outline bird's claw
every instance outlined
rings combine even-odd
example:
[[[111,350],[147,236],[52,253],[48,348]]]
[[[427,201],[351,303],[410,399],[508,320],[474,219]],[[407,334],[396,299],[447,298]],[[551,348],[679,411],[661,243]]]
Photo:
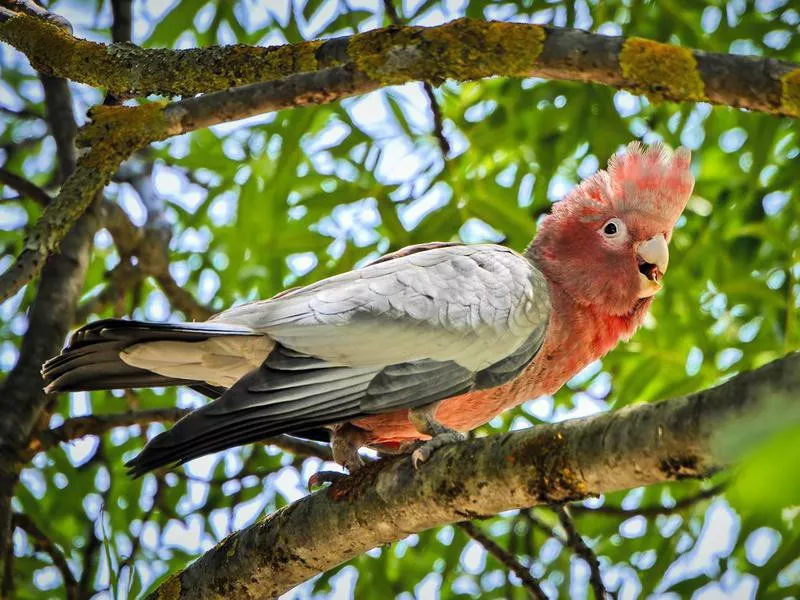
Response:
[[[450,430],[439,434],[429,440],[424,442],[412,452],[411,456],[412,464],[415,470],[419,469],[422,463],[426,462],[434,452],[434,451],[443,446],[463,441],[467,438],[465,434],[454,430]]]
[[[313,474],[308,478],[307,487],[310,490],[316,487],[318,487],[326,483],[332,484],[348,477],[347,473],[332,471],[320,471]]]

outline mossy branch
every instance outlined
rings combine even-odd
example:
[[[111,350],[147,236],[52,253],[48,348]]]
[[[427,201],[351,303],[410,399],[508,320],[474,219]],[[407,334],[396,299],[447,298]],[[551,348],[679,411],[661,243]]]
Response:
[[[469,80],[492,76],[532,76],[603,84],[644,94],[655,100],[702,101],[800,118],[800,64],[766,58],[710,53],[644,39],[607,36],[572,29],[526,24],[461,19],[435,27],[396,26],[326,41],[312,41],[266,48],[241,45],[181,50],[145,49],[129,43],[101,44],[77,38],[48,21],[26,14],[19,14],[0,24],[0,38],[27,55],[35,69],[106,89],[120,96],[171,95],[195,95],[285,77],[293,74],[349,65],[361,72],[366,80],[390,86],[416,80],[440,82],[446,79]]]
[[[377,86],[351,67],[343,66],[310,73],[302,73],[279,80],[249,85],[171,103],[155,102],[136,107],[114,106],[96,106],[88,113],[92,121],[80,131],[78,144],[89,148],[79,161],[74,173],[67,179],[54,202],[48,205],[40,218],[27,235],[24,249],[15,262],[0,277],[0,302],[10,297],[38,273],[49,255],[57,249],[59,243],[124,161],[137,150],[153,142],[193,130],[266,112],[315,103],[331,102]]]
[[[400,540],[411,533],[513,509],[582,499],[590,496],[678,479],[702,477],[726,465],[714,451],[715,435],[732,419],[756,419],[775,396],[800,400],[800,353],[794,353],[749,373],[740,374],[719,387],[663,402],[640,404],[607,414],[478,439],[442,448],[417,472],[408,458],[381,459],[327,489],[305,497],[225,539],[183,571],[170,577],[150,598],[191,599],[245,598],[256,599],[277,597],[302,582],[372,548]]]
[[[49,255],[57,250],[59,244],[91,204],[95,197],[110,180],[117,168],[127,156],[123,148],[114,148],[107,144],[98,144],[78,160],[77,166],[62,187],[56,199],[46,207],[39,219],[27,235],[23,249],[17,259],[0,277],[0,302],[14,294],[39,273]]]

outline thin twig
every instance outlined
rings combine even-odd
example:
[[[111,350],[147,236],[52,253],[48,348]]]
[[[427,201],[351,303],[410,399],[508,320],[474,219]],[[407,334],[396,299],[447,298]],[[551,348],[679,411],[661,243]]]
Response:
[[[0,106],[0,113],[5,114],[17,119],[42,119],[45,117],[43,115],[35,111],[28,108],[23,108],[19,110],[15,110],[10,108],[6,106]]]
[[[205,321],[216,312],[203,305],[189,292],[181,287],[172,276],[167,269],[167,271],[153,277],[169,301],[172,307],[182,312],[189,318],[196,321]]]
[[[128,289],[140,282],[144,276],[140,269],[127,260],[123,260],[114,267],[107,275],[108,283],[99,293],[79,306],[76,312],[75,323],[83,324],[91,314],[100,312],[108,305],[119,301]]]
[[[328,444],[297,438],[286,434],[272,437],[264,441],[265,444],[273,445],[296,456],[318,458],[325,461],[332,461],[333,459],[331,448]]]
[[[235,510],[241,499],[244,488],[241,483],[241,479],[242,479],[250,474],[248,472],[251,464],[255,461],[257,454],[253,452],[242,461],[241,466],[236,475],[236,479],[238,479],[240,483],[238,488],[231,496],[228,514],[227,530],[228,536],[234,532],[234,522]]]
[[[386,15],[390,21],[394,25],[398,25],[402,23],[401,19],[394,5],[393,0],[383,0],[383,4]]]
[[[172,276],[169,270],[169,229],[164,227],[164,222],[154,209],[154,200],[142,196],[143,202],[148,202],[148,223],[143,227],[136,226],[122,208],[112,202],[104,202],[105,224],[121,257],[126,260],[133,256],[137,256],[138,262],[137,267],[142,276],[152,276],[170,302],[172,307],[183,312],[188,318],[198,321],[206,320],[215,312],[197,301],[191,293],[181,287]]]
[[[13,538],[14,528],[10,527],[8,532],[5,561],[3,566],[2,583],[0,590],[0,599],[5,600],[12,600],[14,597],[15,584],[14,573],[14,564],[15,560]]]
[[[89,435],[101,435],[117,427],[139,425],[144,426],[154,422],[165,423],[174,422],[190,412],[189,409],[172,407],[168,408],[144,410],[131,412],[101,415],[87,415],[68,419],[58,427],[41,432],[30,441],[29,448],[32,452],[45,451],[63,442],[68,442]]]
[[[49,194],[41,188],[23,177],[9,171],[4,168],[0,168],[0,183],[14,190],[20,194],[33,200],[43,207],[48,205],[52,200]]]
[[[584,513],[603,514],[628,518],[637,516],[652,517],[663,515],[672,514],[693,506],[705,500],[715,497],[724,491],[727,486],[727,482],[722,482],[691,496],[678,500],[673,506],[669,507],[658,505],[627,509],[616,506],[605,505],[593,508],[588,507],[582,504],[570,504],[570,512],[575,513]]]
[[[28,448],[30,454],[45,451],[63,442],[68,442],[89,435],[101,435],[117,427],[124,427],[136,425],[145,426],[151,423],[172,423],[189,413],[191,409],[171,407],[170,408],[152,409],[102,415],[89,415],[70,418],[57,427],[41,432],[30,441]],[[332,460],[331,448],[326,444],[305,440],[287,435],[280,435],[265,439],[263,443],[275,446],[294,455],[319,458],[326,461]]]
[[[440,106],[434,93],[433,86],[427,81],[423,83],[423,89],[429,101],[430,107],[432,113],[434,126],[433,131],[439,145],[443,158],[446,159],[450,151],[450,145],[443,132],[443,119]],[[403,25],[403,20],[399,15],[395,6],[392,0],[383,0],[384,10],[391,23],[396,26]]]
[[[478,528],[473,523],[464,521],[457,524],[457,526],[473,539],[480,544],[499,561],[518,576],[522,582],[523,587],[527,590],[532,597],[538,600],[547,600],[547,596],[541,588],[540,584],[533,576],[528,568],[521,564],[517,558],[501,547]]]
[[[616,597],[607,591],[603,582],[598,557],[585,542],[579,533],[573,520],[566,507],[562,505],[558,505],[553,507],[567,535],[567,545],[572,548],[576,555],[583,559],[589,567],[590,571],[590,584],[593,590],[596,600],[605,600],[606,596]]]
[[[531,526],[536,528],[543,532],[548,538],[554,538],[566,546],[567,540],[562,534],[546,523],[533,513],[533,509],[528,509],[522,512],[522,513]]]
[[[126,566],[129,570],[128,576],[131,581],[135,573],[135,562],[136,556],[140,549],[145,527],[153,518],[157,510],[159,510],[165,484],[163,475],[158,472],[155,476],[155,488],[151,498],[151,506],[145,511],[140,520],[140,525],[139,534],[133,541],[129,555],[120,561],[119,569],[120,575]]]
[[[214,312],[197,301],[192,294],[180,287],[169,272],[168,259],[168,239],[160,233],[165,230],[165,222],[161,213],[157,210],[150,194],[141,193],[145,184],[139,184],[136,188],[148,208],[148,225],[159,232],[149,235],[132,223],[123,209],[113,202],[107,201],[103,203],[106,225],[122,256],[141,255],[146,259],[140,262],[139,268],[134,268],[126,261],[122,261],[109,275],[109,284],[100,294],[80,307],[76,315],[76,322],[81,323],[92,313],[117,298],[124,289],[138,282],[145,275],[152,275],[174,308],[183,312],[192,320],[207,320]],[[48,206],[52,200],[48,193],[28,180],[0,167],[0,182],[35,201],[42,206]]]
[[[78,585],[62,551],[36,524],[28,515],[21,513],[14,513],[13,518],[13,525],[22,529],[30,538],[35,549],[44,552],[49,555],[54,565],[61,573],[64,583],[67,600],[78,600]]]
[[[428,82],[424,82],[423,86],[426,94],[429,100],[430,106],[432,112],[434,125],[434,134],[437,139],[443,158],[446,159],[450,151],[450,146],[449,142],[445,136],[443,130],[443,118],[439,104],[434,93],[433,86]]]

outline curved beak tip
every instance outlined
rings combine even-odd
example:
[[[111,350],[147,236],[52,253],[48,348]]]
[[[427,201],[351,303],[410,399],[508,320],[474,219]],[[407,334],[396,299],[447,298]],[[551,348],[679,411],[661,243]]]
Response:
[[[666,272],[669,261],[669,254],[667,242],[663,234],[658,234],[638,246],[637,254],[641,262],[655,265],[662,274]]]

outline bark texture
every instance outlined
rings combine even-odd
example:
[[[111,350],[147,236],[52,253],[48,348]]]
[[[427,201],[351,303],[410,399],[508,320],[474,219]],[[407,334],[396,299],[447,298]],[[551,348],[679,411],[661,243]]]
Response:
[[[726,465],[715,453],[715,436],[731,420],[757,418],[758,412],[776,396],[800,402],[800,353],[794,353],[749,373],[738,375],[719,387],[658,403],[641,404],[603,415],[464,442],[441,449],[417,473],[407,458],[385,459],[369,465],[354,476],[293,503],[229,537],[183,571],[168,579],[150,598],[220,599],[225,598],[256,599],[276,597],[306,580],[368,550],[430,528],[535,505],[576,500],[599,494],[678,479],[703,477]]]
[[[419,80],[438,82],[448,79],[467,80],[493,76],[530,76],[591,82],[632,90],[657,100],[704,101],[794,117],[800,116],[800,65],[775,59],[705,52],[643,39],[601,35],[575,29],[527,24],[460,19],[435,27],[394,26],[326,41],[312,41],[268,48],[239,45],[182,50],[144,49],[129,43],[101,44],[73,37],[68,31],[47,20],[20,12],[0,25],[0,38],[26,54],[37,70],[107,89],[121,96],[168,95],[195,95],[343,65],[354,65],[364,76],[364,91],[374,82],[387,85]]]

